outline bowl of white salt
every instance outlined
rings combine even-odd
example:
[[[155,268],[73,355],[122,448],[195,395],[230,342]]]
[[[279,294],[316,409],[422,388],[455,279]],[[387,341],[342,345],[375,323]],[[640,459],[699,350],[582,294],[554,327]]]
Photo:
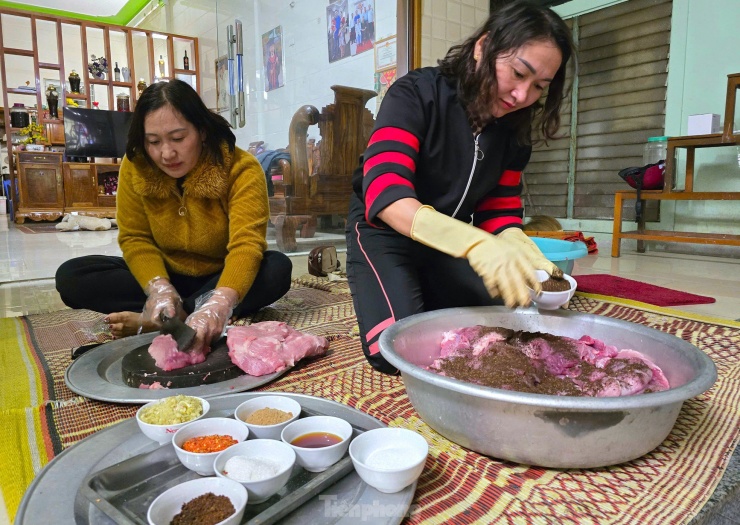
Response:
[[[351,442],[349,448],[349,454],[357,473],[364,482],[383,493],[394,493],[402,490],[416,481],[423,471],[428,453],[428,443],[420,434],[407,429],[386,427],[369,430],[362,433]]]
[[[292,448],[283,442],[270,439],[256,439],[239,443],[230,447],[219,454],[214,461],[214,470],[218,477],[227,478],[239,482],[248,490],[248,504],[262,503],[275,494],[287,483],[296,460],[296,455]]]

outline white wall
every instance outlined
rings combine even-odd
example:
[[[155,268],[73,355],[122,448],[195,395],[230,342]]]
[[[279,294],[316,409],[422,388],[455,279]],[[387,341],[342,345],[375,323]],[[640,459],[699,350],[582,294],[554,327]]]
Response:
[[[288,143],[288,128],[293,115],[302,105],[311,104],[319,109],[333,102],[334,94],[330,87],[335,84],[374,89],[374,54],[372,50],[331,63],[328,58],[326,7],[329,3],[312,0],[219,0],[215,2],[204,0],[170,0],[168,6],[157,9],[141,23],[140,27],[198,37],[201,55],[202,97],[209,107],[216,107],[215,59],[227,54],[226,27],[237,18],[243,23],[244,55],[244,83],[246,95],[246,127],[235,130],[238,145],[246,148],[250,142],[261,140],[271,149],[286,147]],[[284,86],[266,92],[262,55],[262,35],[279,25],[283,28],[283,64]],[[375,0],[375,40],[383,39],[396,33],[396,0]],[[318,128],[309,129],[309,137],[319,138]],[[372,99],[366,106],[375,113],[376,104]]]
[[[475,31],[488,18],[490,0],[422,0],[422,31],[421,52],[422,66],[437,66],[437,60],[444,57],[451,46],[460,43]]]

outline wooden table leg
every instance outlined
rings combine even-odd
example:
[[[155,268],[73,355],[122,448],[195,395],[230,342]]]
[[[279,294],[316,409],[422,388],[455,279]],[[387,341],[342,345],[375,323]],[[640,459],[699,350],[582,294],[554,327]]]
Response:
[[[621,192],[616,192],[615,195],[613,229],[612,249],[611,253],[612,257],[619,257],[620,255],[622,223],[622,214],[623,200]]]

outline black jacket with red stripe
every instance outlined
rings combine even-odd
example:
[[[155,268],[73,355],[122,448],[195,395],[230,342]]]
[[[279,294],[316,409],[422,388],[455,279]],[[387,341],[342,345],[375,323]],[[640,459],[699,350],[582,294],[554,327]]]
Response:
[[[518,145],[514,131],[503,118],[490,123],[475,138],[464,107],[457,96],[456,81],[443,76],[437,67],[413,70],[392,84],[383,100],[369,144],[353,177],[353,187],[357,198],[352,198],[350,220],[365,220],[377,226],[384,226],[376,214],[396,200],[412,197],[444,214],[469,222],[491,233],[497,233],[511,226],[521,226],[523,214],[521,199],[521,173],[531,156],[531,146]]]

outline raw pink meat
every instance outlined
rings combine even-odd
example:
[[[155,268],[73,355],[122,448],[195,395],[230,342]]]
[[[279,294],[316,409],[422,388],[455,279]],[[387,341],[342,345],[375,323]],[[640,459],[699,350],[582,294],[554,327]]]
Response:
[[[487,386],[527,392],[557,395],[576,395],[600,397],[615,397],[668,390],[669,384],[661,369],[641,353],[630,349],[622,350],[586,335],[577,340],[567,337],[490,327],[474,326],[445,332],[440,345],[440,356],[427,368],[437,373]]]
[[[154,338],[148,350],[149,354],[154,358],[156,366],[165,371],[168,371],[203,362],[210,349],[209,347],[205,353],[199,351],[185,352],[178,351],[175,339],[169,334],[165,335],[159,335]]]
[[[233,363],[250,375],[259,376],[279,371],[292,366],[297,362],[305,357],[319,356],[326,354],[329,344],[326,338],[303,333],[294,329],[283,322],[271,321],[265,321],[250,325],[232,327],[227,333],[227,345],[229,349],[229,355]]]

